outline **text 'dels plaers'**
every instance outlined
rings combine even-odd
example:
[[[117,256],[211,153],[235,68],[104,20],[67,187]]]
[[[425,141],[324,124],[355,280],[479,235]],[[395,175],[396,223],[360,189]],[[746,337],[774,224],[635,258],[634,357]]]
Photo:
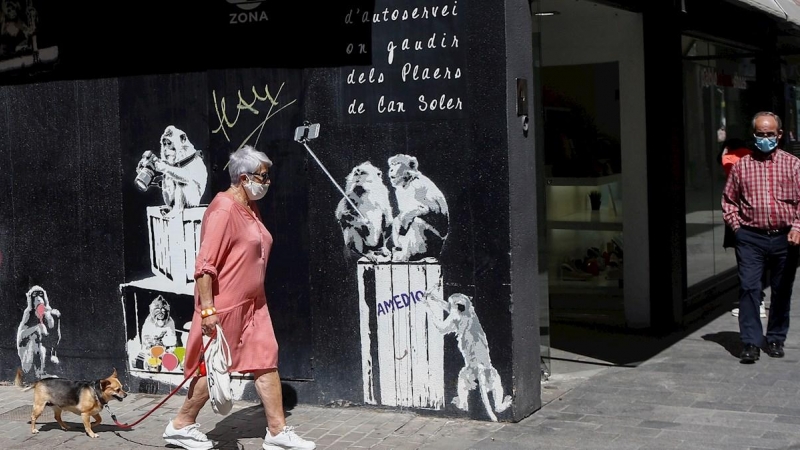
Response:
[[[457,0],[437,0],[422,6],[400,6],[395,2],[376,0],[374,10],[364,10],[360,8],[343,8],[343,18],[346,27],[370,27],[371,37],[369,42],[348,42],[343,50],[347,54],[368,52],[372,57],[372,65],[341,67],[341,109],[338,113],[344,123],[396,122],[459,119],[464,117],[466,82],[464,70],[466,60],[463,27],[463,5]]]

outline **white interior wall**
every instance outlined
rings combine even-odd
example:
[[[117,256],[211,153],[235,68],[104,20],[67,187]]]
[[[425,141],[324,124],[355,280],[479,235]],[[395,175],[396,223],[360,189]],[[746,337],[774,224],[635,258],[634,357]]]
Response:
[[[540,0],[538,11],[559,11],[559,15],[534,18],[534,33],[540,33],[543,66],[573,65],[617,61],[619,65],[622,171],[622,186],[624,206],[623,229],[625,243],[624,278],[624,307],[628,326],[636,328],[650,326],[650,298],[647,191],[644,56],[641,15],[582,0]]]

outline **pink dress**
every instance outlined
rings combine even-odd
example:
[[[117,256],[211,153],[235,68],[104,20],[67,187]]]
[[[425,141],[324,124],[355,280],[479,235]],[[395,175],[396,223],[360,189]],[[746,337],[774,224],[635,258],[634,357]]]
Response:
[[[212,286],[215,306],[221,327],[231,350],[232,364],[228,371],[245,373],[260,370],[277,368],[278,346],[267,306],[264,287],[265,273],[273,240],[271,235],[262,222],[255,205],[251,202],[255,215],[226,192],[219,192],[209,205],[204,215],[201,229],[200,246],[195,265],[195,279],[207,273],[214,279]],[[199,291],[195,286],[195,309],[190,330],[185,358],[185,369],[191,369],[200,358],[203,346],[202,339]]]

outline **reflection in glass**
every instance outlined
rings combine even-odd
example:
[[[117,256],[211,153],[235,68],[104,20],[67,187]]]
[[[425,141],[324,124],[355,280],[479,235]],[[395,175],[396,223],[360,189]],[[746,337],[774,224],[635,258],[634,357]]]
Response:
[[[727,179],[719,158],[725,142],[733,138],[742,139],[748,143],[752,141],[751,118],[754,112],[751,107],[752,85],[755,79],[755,68],[750,57],[740,50],[686,36],[683,39],[684,62],[683,66],[684,82],[685,157],[687,284],[690,288],[698,283],[736,267],[734,248],[723,249],[725,226],[722,219],[721,196]]]

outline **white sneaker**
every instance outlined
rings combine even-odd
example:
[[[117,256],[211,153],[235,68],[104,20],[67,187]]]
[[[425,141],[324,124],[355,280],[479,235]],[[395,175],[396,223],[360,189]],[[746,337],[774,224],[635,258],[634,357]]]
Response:
[[[213,449],[213,443],[209,441],[206,435],[199,430],[200,425],[196,423],[192,424],[180,429],[175,429],[171,420],[167,426],[162,436],[167,443],[192,450],[196,449],[201,450]]]
[[[312,450],[316,448],[315,443],[301,438],[292,430],[295,428],[286,425],[283,430],[276,436],[272,436],[268,428],[262,447],[265,450],[280,450],[285,449],[308,450]]]
[[[760,318],[767,318],[767,315],[765,306],[762,302],[760,305]],[[739,316],[739,308],[733,308],[731,312],[732,316],[737,317]]]

